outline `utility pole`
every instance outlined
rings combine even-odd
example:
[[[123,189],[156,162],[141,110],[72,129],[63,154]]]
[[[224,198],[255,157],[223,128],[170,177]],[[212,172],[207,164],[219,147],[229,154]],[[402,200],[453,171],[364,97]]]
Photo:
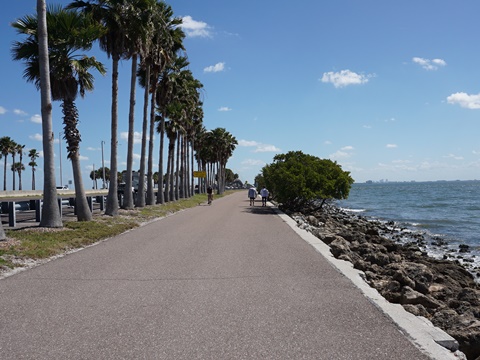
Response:
[[[105,141],[102,140],[101,142],[102,160],[103,178],[103,182],[102,189],[105,189],[106,187],[106,178],[105,173],[104,156],[104,147]]]

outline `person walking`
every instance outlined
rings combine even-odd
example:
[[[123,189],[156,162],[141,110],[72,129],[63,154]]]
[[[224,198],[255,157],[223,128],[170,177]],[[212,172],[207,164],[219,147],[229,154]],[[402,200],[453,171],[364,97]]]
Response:
[[[209,185],[208,185],[207,189],[208,201],[209,206],[212,203],[213,199],[213,190],[211,186]]]
[[[262,198],[262,206],[266,206],[266,203],[269,195],[269,191],[267,190],[265,186],[261,189],[260,194]]]
[[[254,187],[250,187],[248,191],[248,196],[250,200],[250,206],[254,206],[255,204],[255,198],[256,198],[258,194],[256,188]]]

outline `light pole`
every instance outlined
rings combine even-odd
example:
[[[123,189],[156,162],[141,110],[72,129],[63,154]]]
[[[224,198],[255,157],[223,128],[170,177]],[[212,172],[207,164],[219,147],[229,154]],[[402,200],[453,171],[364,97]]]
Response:
[[[105,189],[106,187],[105,169],[104,160],[104,144],[106,142],[102,140],[101,142],[102,160],[103,178],[103,182],[102,189]]]
[[[62,147],[61,140],[62,132],[60,132],[59,135],[59,141],[60,159],[60,186],[64,187],[63,186],[62,167],[62,153],[61,149]]]

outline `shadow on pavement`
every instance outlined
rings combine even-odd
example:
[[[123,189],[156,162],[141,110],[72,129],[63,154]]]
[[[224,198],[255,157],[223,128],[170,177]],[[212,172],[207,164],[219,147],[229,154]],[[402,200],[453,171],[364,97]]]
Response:
[[[262,207],[261,202],[257,205],[253,206],[249,206],[244,209],[244,212],[263,215],[271,215],[275,214],[275,213],[271,207],[268,206]]]

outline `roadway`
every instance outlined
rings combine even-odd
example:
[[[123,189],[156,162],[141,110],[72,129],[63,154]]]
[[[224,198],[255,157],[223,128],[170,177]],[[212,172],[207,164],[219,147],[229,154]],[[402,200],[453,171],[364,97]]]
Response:
[[[280,216],[269,207],[250,207],[246,194],[242,192],[215,200],[211,206],[204,204],[154,222],[98,244],[0,280],[0,359],[376,359],[428,359],[425,349],[420,350],[397,324],[365,295],[352,281],[335,267]]]

